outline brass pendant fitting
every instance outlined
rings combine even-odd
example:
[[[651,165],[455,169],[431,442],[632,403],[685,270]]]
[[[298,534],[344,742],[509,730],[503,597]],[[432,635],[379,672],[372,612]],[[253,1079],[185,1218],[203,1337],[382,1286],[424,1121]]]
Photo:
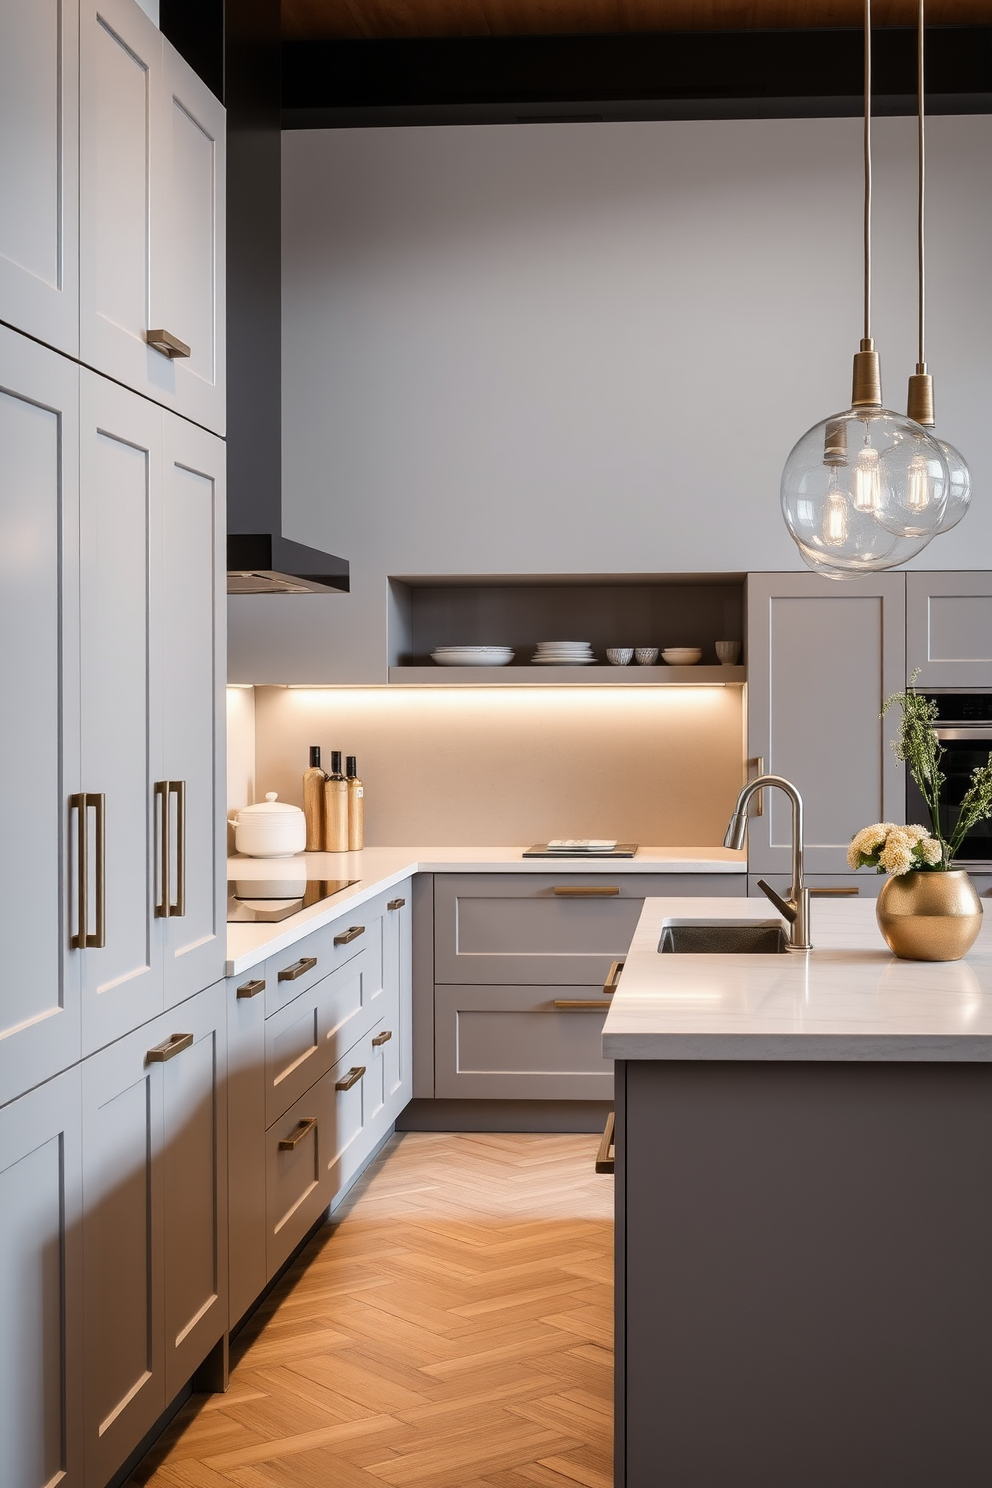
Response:
[[[879,355],[874,349],[873,339],[865,338],[861,340],[859,352],[854,355],[852,402],[852,407],[880,407],[882,402]]]
[[[916,374],[909,377],[907,408],[907,416],[919,424],[932,428],[935,424],[933,380],[931,375],[926,372],[926,363],[917,363]]]

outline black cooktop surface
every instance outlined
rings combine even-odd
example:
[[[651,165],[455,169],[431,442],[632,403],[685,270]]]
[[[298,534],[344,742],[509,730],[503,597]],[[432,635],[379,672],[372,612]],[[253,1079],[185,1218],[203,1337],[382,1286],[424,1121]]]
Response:
[[[240,879],[228,881],[227,923],[277,922],[331,897],[360,880],[289,879]]]

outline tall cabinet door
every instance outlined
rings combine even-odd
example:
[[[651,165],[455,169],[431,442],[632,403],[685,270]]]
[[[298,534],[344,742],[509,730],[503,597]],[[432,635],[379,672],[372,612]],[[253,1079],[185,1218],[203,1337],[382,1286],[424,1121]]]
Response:
[[[0,319],[44,342],[74,356],[78,348],[78,0],[7,0],[0,11]]]
[[[167,1034],[158,1022],[110,1045],[82,1063],[84,1321],[87,1353],[84,1436],[87,1484],[105,1484],[153,1424],[166,1405],[164,1329],[163,1172],[162,1065],[147,1055]]]
[[[168,164],[160,158],[165,136],[161,33],[134,0],[80,0],[80,316],[79,355],[84,362],[128,386],[143,389],[157,378],[170,380],[170,361],[146,343],[146,332],[152,328],[152,241],[157,231]]]
[[[917,685],[921,688],[975,689],[992,687],[992,571],[979,570],[955,572],[920,572],[907,574],[907,674],[918,672]]]
[[[383,984],[386,1002],[379,1038],[387,1033],[391,1036],[381,1045],[387,1106],[390,1120],[394,1119],[412,1098],[412,882],[408,881],[396,890],[388,901],[383,923]]]
[[[156,900],[164,938],[165,1006],[171,1006],[223,977],[226,954],[226,832],[224,777],[225,600],[224,561],[226,448],[222,440],[174,416],[164,414],[165,441],[159,554],[153,615],[160,682],[155,691],[162,700],[162,773],[169,785],[158,791],[156,811],[160,831],[163,811],[168,813],[168,863],[159,868],[168,881]]]
[[[898,709],[879,717],[884,699],[905,684],[905,575],[893,573],[836,583],[812,574],[751,574],[748,579],[748,755],[762,761],[764,772],[782,775],[796,784],[804,800],[806,865],[811,872],[840,873],[847,871],[846,852],[852,835],[863,826],[881,820],[904,820],[905,776],[890,747],[898,728]],[[749,871],[790,872],[791,811],[782,791],[763,791],[762,815],[751,815],[748,831]]]
[[[90,1052],[158,1013],[163,1006],[161,939],[154,914],[157,856],[149,773],[160,759],[158,704],[154,696],[150,604],[150,568],[157,545],[154,524],[160,507],[162,414],[153,404],[85,371],[80,387],[80,789],[90,797],[86,814],[90,856],[89,875],[88,946],[82,950],[83,1053]]]
[[[0,637],[0,690],[5,718],[0,726],[0,777],[5,787],[5,838],[9,849],[0,855],[0,940],[4,948],[3,992],[0,998],[0,1105],[71,1064],[80,1054],[79,957],[70,951],[71,903],[64,868],[68,855],[67,797],[78,788],[78,736],[73,726],[78,688],[77,594],[75,586],[78,534],[78,370],[71,362],[0,326]],[[59,718],[63,700],[68,722],[63,729]]]
[[[0,1373],[0,1480],[6,1488],[82,1488],[81,1387],[82,1240],[81,1230],[80,1070],[77,1066],[0,1110],[0,1337],[3,1346]]]
[[[164,328],[188,346],[189,355],[176,357],[155,368],[158,390],[150,393],[179,413],[222,435],[225,429],[225,112],[219,101],[168,42],[163,44],[166,139],[161,144],[168,171],[157,187],[163,193],[156,219],[158,231],[153,243],[151,315],[154,326]]]

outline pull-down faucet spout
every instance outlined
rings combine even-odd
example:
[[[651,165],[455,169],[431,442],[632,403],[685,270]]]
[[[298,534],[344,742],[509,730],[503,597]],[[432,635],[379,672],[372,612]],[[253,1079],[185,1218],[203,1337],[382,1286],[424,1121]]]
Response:
[[[759,790],[774,787],[782,790],[790,799],[792,808],[792,882],[789,899],[784,900],[763,880],[758,880],[758,885],[791,926],[790,949],[809,950],[810,895],[804,881],[803,803],[797,788],[783,776],[763,775],[747,783],[741,791],[725,835],[724,846],[738,851],[743,847],[747,828],[747,807],[752,796]]]

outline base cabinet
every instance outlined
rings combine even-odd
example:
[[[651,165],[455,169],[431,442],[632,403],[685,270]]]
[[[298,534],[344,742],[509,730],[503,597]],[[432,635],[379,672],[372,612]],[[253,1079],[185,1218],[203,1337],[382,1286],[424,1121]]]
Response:
[[[84,1392],[86,1483],[104,1484],[126,1458],[224,1332],[227,1325],[227,1225],[225,1080],[226,1076],[226,1028],[223,984],[216,985],[84,1061],[82,1070],[83,1197],[83,1261],[87,1366]]]
[[[44,1488],[55,1483],[64,1488],[82,1488],[81,1388],[82,1384],[82,1197],[80,1123],[80,1071],[78,1065],[0,1110],[0,1482],[7,1488]]]

